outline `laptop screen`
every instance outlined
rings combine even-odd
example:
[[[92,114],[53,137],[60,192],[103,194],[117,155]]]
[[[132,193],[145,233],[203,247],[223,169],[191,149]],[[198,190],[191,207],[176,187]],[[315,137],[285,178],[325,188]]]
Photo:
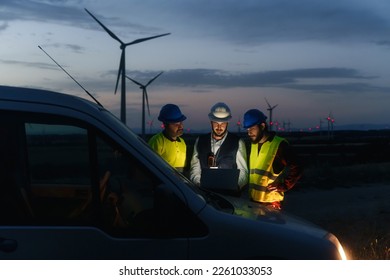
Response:
[[[202,169],[201,182],[201,187],[211,190],[219,191],[240,191],[240,187],[238,185],[239,169],[225,169],[211,168]]]

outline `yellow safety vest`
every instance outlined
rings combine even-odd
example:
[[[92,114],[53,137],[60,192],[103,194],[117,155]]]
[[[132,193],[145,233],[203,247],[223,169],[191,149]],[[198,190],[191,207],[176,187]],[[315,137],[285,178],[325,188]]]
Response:
[[[285,139],[277,136],[276,135],[272,141],[267,141],[263,144],[258,152],[258,144],[251,144],[251,150],[249,164],[249,195],[252,200],[260,202],[269,202],[282,201],[284,198],[284,193],[276,191],[270,192],[267,191],[267,186],[276,180],[279,174],[274,173],[272,165],[278,149],[279,145],[282,141],[286,141]]]
[[[177,141],[172,141],[165,137],[163,133],[161,132],[152,137],[148,142],[152,149],[156,151],[161,157],[173,167],[177,168],[179,171],[183,171],[186,161],[186,144],[183,138],[179,137],[178,136]]]

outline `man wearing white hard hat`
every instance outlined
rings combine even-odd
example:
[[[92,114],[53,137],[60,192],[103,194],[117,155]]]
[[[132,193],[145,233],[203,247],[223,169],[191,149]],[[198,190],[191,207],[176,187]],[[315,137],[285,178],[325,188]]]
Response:
[[[239,169],[238,187],[242,188],[248,183],[248,173],[246,147],[244,141],[234,134],[228,132],[228,127],[229,121],[232,117],[230,109],[224,102],[219,102],[212,106],[208,115],[211,125],[211,133],[205,134],[198,137],[195,142],[193,154],[191,159],[190,170],[190,178],[196,185],[200,186],[202,169],[211,167],[225,169]]]

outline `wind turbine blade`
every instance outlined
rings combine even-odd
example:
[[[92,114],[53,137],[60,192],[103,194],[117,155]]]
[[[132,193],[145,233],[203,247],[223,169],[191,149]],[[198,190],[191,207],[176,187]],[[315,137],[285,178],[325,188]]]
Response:
[[[125,62],[124,61],[124,55],[125,49],[122,49],[121,57],[120,59],[120,63],[118,71],[117,79],[115,88],[115,92],[114,93],[116,94],[119,82],[119,81],[123,67]]]
[[[146,88],[143,89],[143,93],[145,96],[146,101],[148,112],[149,117],[150,115],[150,110],[149,105],[148,96]]]
[[[135,80],[126,75],[126,79],[127,78],[133,82],[138,85],[142,88],[144,88],[144,85],[143,85]]]
[[[164,34],[163,34],[155,36],[149,37],[138,39],[135,40],[129,43],[126,43],[125,46],[141,43],[141,42],[149,40],[160,37],[169,35],[172,33],[166,33]]]
[[[150,84],[162,74],[164,72],[161,72],[157,75],[146,84],[145,87],[146,87]]]
[[[86,9],[84,10],[101,26],[111,37],[119,42],[123,45],[124,43],[111,31],[106,27],[91,13]]]
[[[265,100],[269,108],[271,107],[271,106],[267,99],[265,97]]]

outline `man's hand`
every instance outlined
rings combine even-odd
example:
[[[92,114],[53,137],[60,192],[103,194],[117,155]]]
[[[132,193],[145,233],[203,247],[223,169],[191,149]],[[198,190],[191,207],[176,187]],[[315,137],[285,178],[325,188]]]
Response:
[[[268,192],[272,192],[277,191],[277,187],[274,185],[271,184],[267,186],[267,188]]]
[[[283,192],[287,191],[287,188],[283,185],[279,183],[275,183],[275,182],[273,183],[268,185],[267,188],[269,192],[275,192],[273,191]]]

